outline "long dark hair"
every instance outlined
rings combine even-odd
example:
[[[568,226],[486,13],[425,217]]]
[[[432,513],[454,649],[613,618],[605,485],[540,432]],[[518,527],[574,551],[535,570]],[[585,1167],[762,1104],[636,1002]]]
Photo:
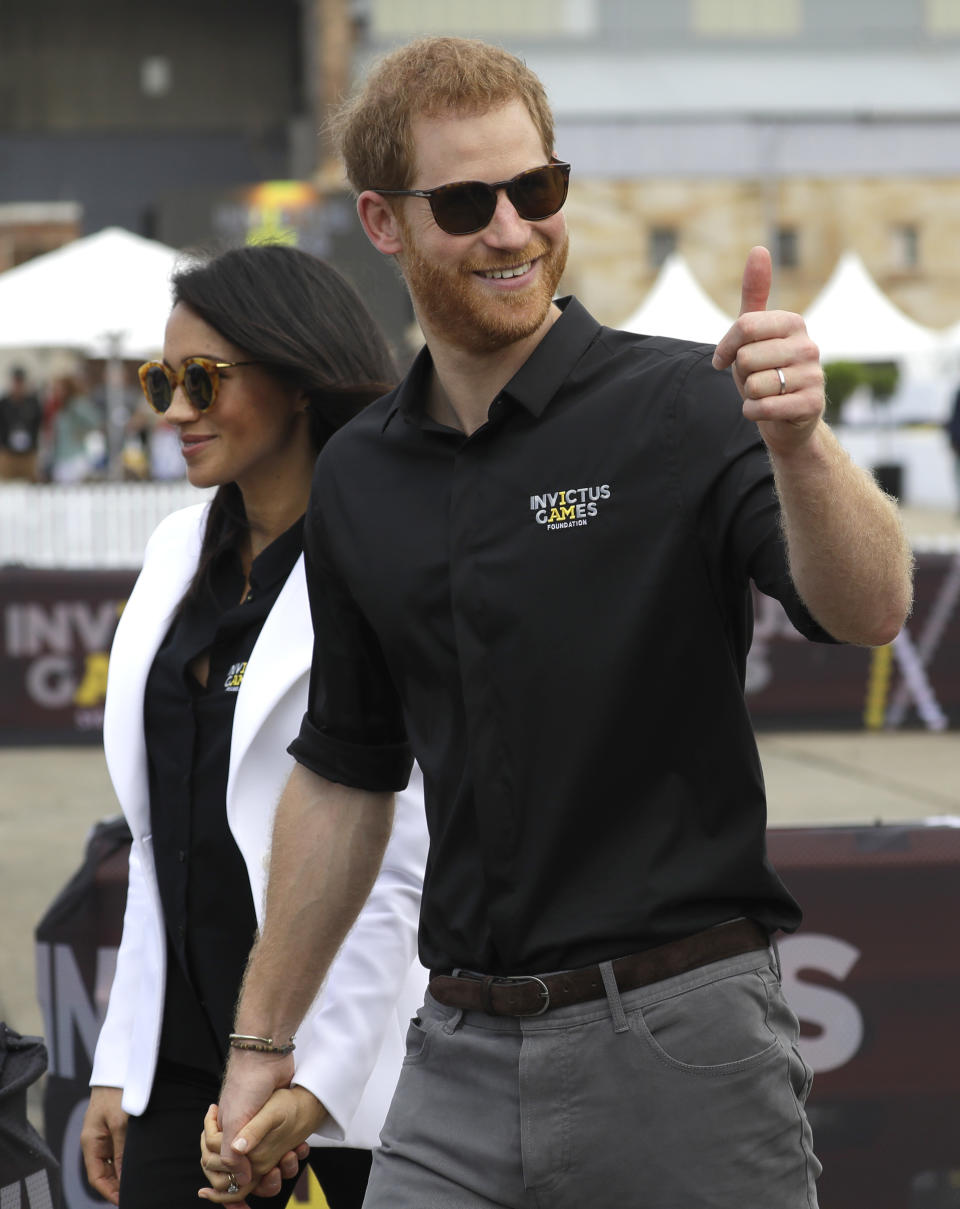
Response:
[[[382,334],[354,289],[328,263],[293,247],[277,244],[261,244],[232,249],[205,261],[194,262],[173,276],[173,302],[186,305],[211,327],[281,381],[307,393],[309,436],[317,454],[335,430],[395,384],[396,370]],[[212,562],[227,548],[238,548],[248,529],[241,492],[234,482],[218,488],[209,510],[198,567],[184,599],[194,597],[204,589]]]

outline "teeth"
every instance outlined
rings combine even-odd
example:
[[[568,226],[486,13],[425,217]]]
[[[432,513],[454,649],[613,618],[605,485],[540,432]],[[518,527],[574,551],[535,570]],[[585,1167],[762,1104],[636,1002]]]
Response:
[[[532,265],[529,261],[519,266],[512,268],[493,270],[488,271],[483,274],[486,278],[501,279],[506,279],[522,275],[528,271]]]

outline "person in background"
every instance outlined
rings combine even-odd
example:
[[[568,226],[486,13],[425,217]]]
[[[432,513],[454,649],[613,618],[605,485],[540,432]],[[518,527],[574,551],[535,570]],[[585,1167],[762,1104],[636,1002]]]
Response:
[[[148,542],[143,567],[117,628],[109,669],[103,743],[113,785],[133,834],[124,929],[107,1011],[94,1057],[92,1088],[81,1139],[89,1182],[120,1209],[186,1209],[203,1179],[197,1140],[209,1105],[216,1100],[229,1044],[268,1049],[273,1039],[231,1036],[234,1005],[247,955],[258,926],[274,805],[294,761],[284,748],[306,707],[312,633],[302,546],[303,517],[317,454],[337,427],[382,393],[395,377],[383,337],[351,287],[329,265],[289,246],[255,246],[226,252],[173,277],[173,308],[166,328],[163,358],[139,369],[145,399],[177,432],[190,483],[217,490],[211,499],[165,518]],[[332,1209],[357,1209],[363,1198],[369,1160],[401,1063],[406,1021],[422,999],[423,975],[416,961],[417,916],[427,840],[417,779],[398,802],[385,859],[353,930],[296,1037],[296,1074],[286,1105],[301,1141],[310,1135],[309,1161]],[[308,1148],[293,1148],[263,1168],[246,1191],[256,1187],[264,1209],[286,1204]],[[282,1051],[293,1053],[293,1039],[283,1038]]]
[[[43,417],[43,408],[37,394],[29,388],[25,371],[20,366],[11,369],[9,390],[0,399],[0,479],[11,481],[16,480],[31,482],[37,479],[38,448]]]
[[[600,325],[574,297],[554,299],[568,252],[563,208],[571,169],[555,148],[552,116],[541,81],[513,54],[471,39],[426,38],[394,51],[375,66],[336,124],[366,236],[402,269],[426,343],[398,388],[337,433],[320,458],[305,527],[318,685],[292,748],[298,762],[278,807],[264,924],[246,974],[235,1027],[280,1037],[295,1029],[355,911],[350,884],[375,872],[392,804],[415,755],[424,772],[431,845],[421,911],[420,955],[432,975],[425,1004],[408,1031],[408,1055],[375,1157],[364,1209],[528,1209],[529,1205],[814,1209],[819,1169],[804,1108],[811,1075],[798,1050],[798,1021],[783,997],[773,935],[797,928],[801,911],[766,858],[763,777],[742,688],[751,630],[751,581],[780,601],[797,629],[812,640],[887,644],[910,611],[912,559],[894,503],[849,458],[824,422],[823,370],[800,315],[767,309],[773,267],[764,247],[745,256],[740,315],[716,347],[613,330]],[[221,1097],[210,1198],[229,1201],[228,1185],[259,1153],[262,1109],[294,1074],[288,1057],[232,1053]]]
[[[53,381],[51,393],[54,403],[50,410],[50,476],[53,482],[67,484],[82,482],[93,476],[106,465],[106,438],[103,427],[103,414],[83,388],[80,378],[74,375],[65,375]]]

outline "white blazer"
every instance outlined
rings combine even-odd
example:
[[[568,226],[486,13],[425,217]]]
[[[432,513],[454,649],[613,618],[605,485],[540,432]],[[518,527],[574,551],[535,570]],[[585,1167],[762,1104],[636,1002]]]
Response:
[[[172,514],[157,527],[146,548],[143,567],[121,617],[111,651],[104,721],[104,748],[111,780],[133,836],[123,931],[109,1003],[95,1053],[91,1084],[123,1088],[123,1110],[139,1116],[148,1104],[158,1057],[166,971],[166,942],[152,844],[143,705],[147,673],[197,564],[208,504],[200,504]],[[297,1033],[295,1081],[314,1093],[330,1113],[317,1135],[311,1144],[374,1147],[398,1078],[409,1017],[422,1005],[426,974],[416,958],[416,938],[427,841],[420,772],[415,765],[408,789],[397,795],[394,826],[379,875],[318,996]],[[235,704],[227,790],[227,821],[245,859],[258,919],[262,921],[267,864],[275,806],[294,763],[285,748],[297,734],[306,705],[313,638],[302,554],[266,619],[249,660]]]

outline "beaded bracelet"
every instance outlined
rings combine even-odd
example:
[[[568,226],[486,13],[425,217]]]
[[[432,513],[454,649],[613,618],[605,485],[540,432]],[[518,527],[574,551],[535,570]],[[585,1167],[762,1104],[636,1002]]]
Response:
[[[279,1045],[275,1044],[273,1038],[253,1035],[235,1034],[230,1034],[228,1040],[231,1047],[237,1049],[272,1054],[285,1055],[291,1053],[295,1048],[295,1040],[292,1035],[288,1042]]]

